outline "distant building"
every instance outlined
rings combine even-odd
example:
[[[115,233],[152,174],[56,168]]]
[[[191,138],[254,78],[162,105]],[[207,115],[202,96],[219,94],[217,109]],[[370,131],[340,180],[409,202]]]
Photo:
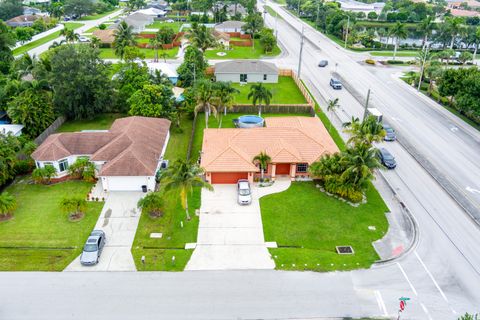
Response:
[[[168,63],[154,62],[148,62],[147,64],[148,68],[152,71],[158,70],[159,71],[163,74],[167,76],[170,81],[174,84],[176,84],[178,80],[178,74],[174,65]]]
[[[452,15],[452,16],[461,17],[480,17],[480,12],[471,10],[457,9],[451,9],[449,10]]]
[[[156,8],[146,8],[148,9],[144,9],[136,11],[137,13],[141,13],[155,18],[159,18],[164,17],[167,13],[166,11]]]
[[[42,11],[36,8],[28,7],[23,7],[23,15],[42,15]]]
[[[382,11],[385,5],[385,3],[381,2],[369,3],[365,3],[353,0],[335,0],[335,2],[339,3],[341,8],[343,11],[356,12],[363,12],[366,14],[373,12],[380,14]]]
[[[17,124],[0,124],[0,134],[2,134],[6,135],[10,134],[14,136],[20,136],[24,127],[23,125]]]
[[[215,71],[214,73],[217,81],[223,81],[227,82],[229,81],[239,83],[257,82],[268,83],[278,83],[279,70],[275,64],[258,60],[233,60],[215,64]]]
[[[239,21],[235,21],[231,20],[233,21],[227,21],[217,24],[214,28],[215,30],[228,33],[229,32],[239,32],[243,33],[242,27],[245,25],[245,22]]]
[[[212,33],[215,38],[216,38],[217,42],[224,46],[224,47],[228,48],[230,44],[230,35],[224,32],[214,29]]]
[[[44,19],[46,22],[49,21],[49,18],[44,16],[38,15],[21,15],[6,21],[6,24],[11,27],[31,27],[36,20],[39,19]]]
[[[139,33],[144,30],[146,26],[154,22],[154,17],[142,13],[136,12],[126,17],[124,20],[127,24],[133,28],[133,32],[138,33]]]
[[[113,29],[108,29],[102,30],[98,29],[93,31],[92,35],[96,37],[100,40],[101,43],[106,44],[111,44],[114,42],[115,38],[115,30]]]

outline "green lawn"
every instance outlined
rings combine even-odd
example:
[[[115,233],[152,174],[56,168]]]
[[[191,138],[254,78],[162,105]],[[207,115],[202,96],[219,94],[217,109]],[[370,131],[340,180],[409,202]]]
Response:
[[[108,15],[120,10],[121,9],[116,8],[114,9],[100,14],[96,14],[82,17],[79,19],[77,20],[82,21],[95,20],[100,19]]]
[[[191,242],[196,242],[199,220],[195,213],[195,209],[200,208],[200,190],[195,189],[193,193],[189,198],[189,212],[193,219],[187,222],[185,211],[182,209],[178,192],[164,193],[165,209],[165,213],[163,217],[153,219],[147,213],[142,213],[132,249],[132,254],[138,270],[155,271],[182,271],[189,259],[193,251],[184,249],[186,243]],[[180,158],[185,159],[187,154],[188,145],[191,133],[193,121],[186,117],[182,119],[180,131],[178,128],[171,128],[170,133],[170,140],[164,157],[172,162]],[[160,239],[151,239],[149,234],[153,232],[162,232],[164,236]],[[146,256],[146,261],[145,266],[141,263],[141,256]],[[172,262],[172,256],[175,256],[175,262]],[[183,228],[180,226],[183,221]]]
[[[281,52],[280,48],[277,45],[271,53],[263,53],[263,47],[260,43],[258,39],[255,42],[255,47],[240,47],[232,45],[231,50],[219,49],[207,50],[205,53],[205,57],[208,59],[215,59],[213,60],[222,59],[258,59],[262,57],[269,56],[278,56]],[[227,54],[224,56],[220,56],[216,54],[220,52],[224,52]]]
[[[101,48],[100,51],[100,58],[107,59],[118,59],[118,57],[116,56],[113,48]],[[171,59],[175,58],[178,53],[179,48],[177,47],[172,48],[174,49],[164,50],[159,50],[158,52],[159,56],[163,53],[167,53],[168,55],[167,59]],[[154,50],[149,48],[140,48],[140,52],[144,52],[146,60],[147,59],[153,59],[154,57]]]
[[[61,271],[80,253],[84,243],[94,227],[103,206],[103,202],[89,202],[84,219],[78,222],[69,222],[67,213],[62,211],[59,204],[62,198],[73,195],[86,196],[93,184],[80,181],[71,181],[50,185],[40,185],[32,184],[28,176],[17,180],[5,190],[15,196],[18,206],[14,213],[13,219],[0,223],[0,270],[4,271]]]
[[[56,132],[75,132],[83,130],[108,130],[111,126],[114,120],[126,116],[126,115],[118,113],[108,113],[106,114],[101,114],[92,119],[80,120],[71,120],[67,121],[61,126],[59,128]]]
[[[268,14],[269,14],[273,17],[277,17],[279,20],[283,20],[283,18],[281,16],[277,15],[276,11],[272,8],[269,6],[265,6],[263,7],[267,10]]]
[[[271,104],[305,104],[307,103],[305,99],[292,77],[280,76],[278,83],[267,83],[263,85],[272,91],[272,97]],[[248,99],[248,95],[250,91],[251,83],[241,86],[237,82],[232,85],[241,92],[236,96],[235,101],[236,103],[245,104],[251,104],[251,100]]]
[[[84,33],[93,33],[94,31],[99,29],[98,26],[94,26],[96,27],[93,27],[85,31]]]
[[[178,22],[176,21],[172,23],[163,22],[161,21],[156,21],[151,24],[146,26],[145,28],[148,29],[158,29],[163,26],[172,28],[175,32],[179,32],[180,28],[185,22]]]
[[[414,51],[408,50],[403,51],[399,50],[396,55],[398,57],[414,57],[418,56],[418,51]],[[375,56],[384,56],[393,57],[393,51],[372,51],[371,50],[370,55]]]
[[[277,269],[290,270],[307,270],[320,271],[347,270],[370,267],[379,258],[371,242],[383,237],[387,233],[388,225],[385,215],[388,209],[378,193],[372,186],[366,191],[368,202],[356,208],[327,195],[316,188],[313,182],[294,182],[287,191],[266,196],[260,199],[263,226],[266,241],[276,241],[279,248],[269,249],[275,261]],[[338,255],[334,248],[340,245],[351,245],[356,253],[352,255]],[[368,226],[375,226],[376,230],[369,230]]]
[[[44,44],[57,38],[60,36],[60,31],[58,31],[51,34],[36,40],[24,45],[17,48],[13,50],[13,54],[14,56],[23,54],[24,53],[32,49]],[[68,23],[62,23],[64,24],[66,29],[69,29],[74,30],[84,25],[82,24],[84,23],[66,22]]]

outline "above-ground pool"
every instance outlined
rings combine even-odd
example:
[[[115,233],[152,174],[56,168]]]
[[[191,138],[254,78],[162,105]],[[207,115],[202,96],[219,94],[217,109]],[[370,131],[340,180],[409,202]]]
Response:
[[[262,117],[255,115],[243,115],[245,116],[240,116],[238,119],[238,127],[241,128],[264,127],[264,120]]]

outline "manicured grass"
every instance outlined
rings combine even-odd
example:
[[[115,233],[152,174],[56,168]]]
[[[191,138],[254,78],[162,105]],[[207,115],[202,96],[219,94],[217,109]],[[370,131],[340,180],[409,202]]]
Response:
[[[116,56],[113,48],[101,48],[100,51],[100,58],[107,59],[118,59],[118,57]],[[174,49],[164,50],[159,50],[158,52],[159,56],[163,53],[167,53],[168,55],[167,59],[170,59],[175,58],[178,53],[179,48],[177,47],[172,48]],[[149,48],[140,48],[140,52],[144,52],[146,60],[147,59],[153,59],[154,57],[154,50]]]
[[[272,52],[268,53],[263,53],[263,47],[257,38],[255,41],[255,47],[240,47],[232,45],[231,50],[219,49],[207,50],[205,53],[205,57],[208,59],[258,59],[262,57],[269,56],[275,56],[279,55],[281,51],[279,47],[276,45]],[[224,52],[227,54],[224,56],[220,56],[216,54],[220,52]]]
[[[277,17],[277,19],[282,20],[284,19],[279,15],[277,15],[276,11],[269,6],[265,6],[263,7],[267,10],[268,14],[269,14],[273,17]]]
[[[411,51],[405,50],[407,51],[397,51],[396,57],[415,57],[418,55],[418,51]],[[393,51],[372,51],[371,50],[370,55],[375,56],[384,56],[393,57]]]
[[[108,15],[120,10],[121,9],[116,8],[114,9],[100,14],[96,14],[82,17],[79,19],[77,20],[82,21],[95,20],[100,19]]]
[[[268,83],[264,84],[272,93],[272,97],[271,104],[303,104],[307,103],[305,99],[292,77],[280,76],[278,83]],[[242,104],[251,104],[251,100],[248,99],[248,94],[249,94],[252,83],[247,84],[242,86],[238,83],[234,83],[233,86],[241,92],[236,95],[235,102]]]
[[[105,114],[101,114],[92,119],[78,120],[69,120],[60,126],[57,132],[75,132],[85,130],[108,130],[111,126],[114,120],[126,116],[126,115],[118,113],[107,113]]]
[[[78,222],[69,222],[67,213],[63,212],[59,204],[62,198],[75,195],[85,197],[93,185],[82,181],[70,181],[46,186],[33,184],[28,176],[15,180],[11,186],[7,187],[6,191],[15,196],[18,206],[14,213],[14,218],[8,221],[0,222],[0,270],[11,271],[61,271],[80,253],[84,243],[94,227],[103,206],[103,202],[89,202],[84,218]]]
[[[372,186],[366,192],[368,202],[358,207],[354,207],[327,195],[316,188],[313,182],[294,182],[289,189],[283,192],[266,196],[260,199],[263,226],[266,241],[276,241],[279,248],[270,250],[276,264],[276,269],[291,270],[309,270],[318,271],[347,270],[370,267],[379,258],[371,242],[383,237],[387,233],[388,225],[385,215],[388,209],[378,193]],[[334,248],[341,245],[351,245],[356,253],[352,255],[338,255]],[[376,230],[369,230],[368,226],[375,226]]]
[[[139,224],[132,249],[132,253],[138,270],[155,271],[182,271],[189,259],[193,251],[184,249],[186,243],[191,242],[196,242],[199,219],[195,214],[195,210],[200,207],[200,200],[201,194],[199,189],[194,189],[193,195],[189,195],[189,212],[192,218],[190,221],[187,221],[185,212],[181,206],[179,193],[175,191],[165,193],[161,188],[160,192],[164,193],[165,208],[163,217],[152,219],[147,213],[143,212]],[[190,138],[193,121],[186,117],[182,119],[180,131],[178,128],[171,128],[170,133],[170,140],[164,158],[172,162],[178,159],[185,159],[187,154],[188,145]],[[162,239],[153,239],[149,237],[151,232],[159,232],[163,233]],[[141,256],[146,256],[146,261],[145,266],[141,263]],[[175,262],[172,262],[172,256],[175,256]],[[183,222],[183,229],[180,223]]]
[[[20,55],[30,50],[46,43],[55,39],[59,37],[61,31],[57,31],[44,37],[31,42],[17,48],[13,50],[13,55]],[[82,24],[84,23],[66,22],[68,23],[62,23],[64,24],[66,29],[73,30],[74,30],[84,25]]]
[[[178,22],[176,21],[172,23],[163,22],[161,21],[156,21],[151,24],[146,26],[145,28],[148,29],[158,29],[163,26],[172,28],[175,32],[179,32],[180,28],[185,22]]]
[[[392,27],[397,23],[393,22],[379,21],[358,20],[357,20],[355,24],[356,26],[371,27],[375,27],[388,28]],[[420,23],[405,23],[405,27],[408,29],[417,29],[418,24]]]
[[[98,26],[94,26],[96,27],[93,27],[85,31],[84,33],[93,33],[94,31],[99,29]]]

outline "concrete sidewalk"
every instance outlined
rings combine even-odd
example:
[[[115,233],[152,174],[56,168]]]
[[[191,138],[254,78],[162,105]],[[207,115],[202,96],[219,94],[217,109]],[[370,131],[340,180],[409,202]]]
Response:
[[[131,254],[131,249],[140,217],[140,212],[137,208],[137,201],[146,194],[139,192],[110,192],[108,196],[100,216],[94,229],[103,230],[106,234],[106,244],[101,255],[99,263],[94,266],[81,266],[79,256],[63,271],[136,271],[135,263]]]
[[[280,192],[286,190],[290,185],[290,180],[280,178],[272,186],[260,188],[252,187],[252,204],[248,206],[241,206],[237,204],[236,185],[216,185],[213,192],[202,190],[202,205],[200,213],[200,221],[196,248],[185,270],[224,270],[247,269],[273,269],[275,265],[265,243],[259,202],[259,198],[267,194]]]

